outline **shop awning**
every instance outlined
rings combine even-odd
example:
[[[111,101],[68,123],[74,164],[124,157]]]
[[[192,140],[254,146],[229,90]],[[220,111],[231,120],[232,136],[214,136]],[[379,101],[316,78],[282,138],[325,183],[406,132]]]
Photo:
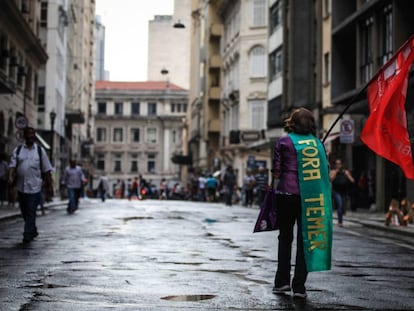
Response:
[[[37,139],[41,145],[41,146],[47,150],[50,150],[51,148],[47,142],[36,132],[36,134],[35,134]]]

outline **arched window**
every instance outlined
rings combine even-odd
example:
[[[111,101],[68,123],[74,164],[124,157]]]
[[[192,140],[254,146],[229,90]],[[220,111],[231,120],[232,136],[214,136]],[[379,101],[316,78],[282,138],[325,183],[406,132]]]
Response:
[[[266,55],[266,51],[264,47],[262,46],[257,46],[253,48],[252,48],[249,54],[250,68],[250,76],[254,78],[255,77],[265,77],[267,76]]]

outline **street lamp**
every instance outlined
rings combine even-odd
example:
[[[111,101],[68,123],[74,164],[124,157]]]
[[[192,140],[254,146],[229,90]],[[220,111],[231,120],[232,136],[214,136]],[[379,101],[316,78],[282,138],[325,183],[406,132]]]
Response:
[[[53,159],[54,141],[54,124],[56,117],[56,111],[55,113],[53,109],[49,114],[51,126],[51,144],[50,159],[53,164]]]
[[[164,68],[162,68],[162,70],[160,72],[161,74],[166,76],[167,77],[166,82],[166,87],[168,90],[169,86],[169,80],[168,76],[169,72],[168,69]]]
[[[179,19],[178,22],[174,23],[173,27],[176,28],[181,28],[179,29],[185,28],[185,25],[182,23],[181,22]]]

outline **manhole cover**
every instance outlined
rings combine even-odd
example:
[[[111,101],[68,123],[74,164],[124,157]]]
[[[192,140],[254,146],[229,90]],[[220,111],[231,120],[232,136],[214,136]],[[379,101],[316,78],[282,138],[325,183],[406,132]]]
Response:
[[[173,301],[197,301],[211,299],[215,297],[217,295],[174,295],[170,296],[162,297],[161,299]]]

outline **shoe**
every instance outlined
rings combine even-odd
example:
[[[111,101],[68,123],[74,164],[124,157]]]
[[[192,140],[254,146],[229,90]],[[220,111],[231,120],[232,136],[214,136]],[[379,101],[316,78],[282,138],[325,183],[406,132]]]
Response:
[[[291,287],[289,285],[286,285],[278,287],[273,287],[272,292],[272,293],[277,294],[289,292],[291,291]]]
[[[27,238],[23,238],[22,243],[25,244],[30,243],[32,239]]]
[[[295,292],[293,295],[294,298],[298,298],[305,299],[307,296],[306,292],[302,293],[298,292]]]

